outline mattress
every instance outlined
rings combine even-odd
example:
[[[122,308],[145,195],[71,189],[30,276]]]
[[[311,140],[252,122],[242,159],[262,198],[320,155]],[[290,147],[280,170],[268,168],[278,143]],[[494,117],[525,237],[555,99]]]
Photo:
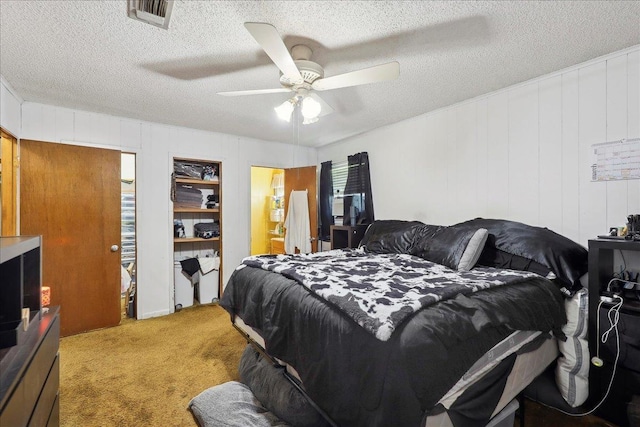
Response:
[[[555,339],[544,339],[536,349],[516,354],[515,362],[508,376],[499,400],[492,413],[492,418],[504,408],[529,384],[551,364],[555,361],[558,355],[557,343]],[[508,356],[518,352],[522,345],[511,346],[514,340],[523,339],[530,343],[532,336],[539,337],[538,333],[533,334],[529,331],[517,331],[511,336],[501,342],[483,356],[474,367],[469,370],[460,380],[439,402],[447,411],[454,406],[457,400],[471,384],[480,382],[485,374],[495,367]],[[426,417],[424,427],[454,427],[448,412],[443,412],[437,415]]]
[[[247,325],[239,316],[234,316],[232,320],[233,325],[239,329],[240,333],[246,336],[250,342],[258,346],[260,352],[267,356],[273,361],[285,367],[288,373],[301,383],[302,382],[298,373],[292,366],[277,358],[267,354],[265,348],[266,348],[266,344],[262,336],[251,327]]]
[[[511,355],[515,355],[515,362],[508,376],[499,400],[492,413],[492,418],[504,408],[535,378],[543,372],[558,356],[557,341],[548,334],[537,331],[515,331],[484,354],[443,397],[438,403],[447,411],[456,404],[457,399],[472,385],[480,382],[486,373],[490,371]],[[238,315],[233,317],[232,322],[245,337],[259,347],[261,352],[266,355],[273,361],[285,367],[287,372],[300,383],[302,383],[296,369],[279,359],[270,356],[265,352],[266,344],[264,338],[253,328],[247,325]],[[428,427],[453,427],[453,422],[446,411],[436,415],[426,417],[423,426]],[[263,402],[267,407],[269,402]],[[527,346],[534,346],[528,350]]]

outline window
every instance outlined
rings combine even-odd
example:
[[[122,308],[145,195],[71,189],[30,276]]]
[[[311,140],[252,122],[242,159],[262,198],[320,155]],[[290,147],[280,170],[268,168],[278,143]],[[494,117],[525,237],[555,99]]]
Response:
[[[362,212],[364,209],[364,200],[365,194],[353,190],[345,192],[348,174],[350,166],[347,161],[336,163],[332,163],[332,174],[333,194],[332,213],[335,225],[342,225],[344,218],[344,204],[348,203],[348,208],[353,205],[357,212]],[[352,165],[351,168],[357,168],[359,165]],[[346,196],[353,196],[351,197],[344,197]]]
[[[329,224],[341,225],[345,223],[350,224],[370,224],[374,219],[369,167],[368,152],[363,152],[348,156],[347,162],[324,162],[321,174],[321,201],[322,235],[326,237],[329,233]],[[326,192],[322,192],[323,184],[326,188]],[[329,166],[331,173],[331,178],[329,178]],[[333,187],[331,191],[329,185]]]
[[[348,172],[348,162],[346,161],[336,163],[332,163],[332,169],[333,197],[342,197],[346,184]]]

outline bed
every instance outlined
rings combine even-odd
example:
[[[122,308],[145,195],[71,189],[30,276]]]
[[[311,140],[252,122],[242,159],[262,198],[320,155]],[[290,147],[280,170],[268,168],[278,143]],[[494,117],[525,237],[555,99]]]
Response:
[[[583,247],[546,229],[509,221],[480,218],[447,227],[429,225],[414,221],[377,221],[369,227],[358,250],[339,250],[314,254],[249,257],[232,273],[221,301],[237,328],[269,357],[285,366],[289,376],[333,426],[484,426],[559,355],[557,341],[567,341],[565,302],[581,290],[579,278],[587,271],[587,253]]]

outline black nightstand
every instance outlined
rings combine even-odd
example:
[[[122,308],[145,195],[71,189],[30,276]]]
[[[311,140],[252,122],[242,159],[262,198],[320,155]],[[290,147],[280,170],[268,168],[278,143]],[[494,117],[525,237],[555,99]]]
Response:
[[[608,329],[607,312],[612,305],[604,302],[598,314],[599,297],[613,277],[614,269],[614,251],[640,251],[640,242],[628,240],[593,239],[589,241],[589,254],[588,258],[589,274],[589,348],[592,357],[597,354],[597,321],[599,316],[601,334]],[[633,396],[640,394],[640,366],[637,361],[638,350],[628,343],[621,335],[620,342],[622,349],[612,388],[608,398],[596,413],[598,415],[621,426],[627,426],[629,422],[627,416],[627,405]],[[610,381],[616,354],[615,334],[612,330],[606,345],[600,344],[599,354],[605,366],[598,368],[590,364],[589,386],[590,384],[589,408],[598,403],[605,394]],[[619,331],[623,334],[630,334],[634,336],[640,331],[640,301],[626,300],[620,312]]]
[[[368,225],[340,226],[332,225],[330,229],[331,249],[352,248],[357,248],[364,235]]]

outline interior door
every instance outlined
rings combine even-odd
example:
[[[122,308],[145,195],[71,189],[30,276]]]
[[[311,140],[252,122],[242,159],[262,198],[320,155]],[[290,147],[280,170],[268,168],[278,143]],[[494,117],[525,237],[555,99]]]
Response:
[[[61,305],[61,334],[65,336],[100,328],[118,325],[121,319],[120,284],[120,170],[121,155],[119,151],[61,144],[22,140],[20,144],[20,235],[43,235],[42,284],[51,288],[52,305]]]
[[[317,198],[317,177],[316,166],[305,167],[285,169],[284,175],[285,187],[285,206],[288,210],[289,194],[294,190],[298,191],[303,190],[308,190],[308,198],[311,238],[312,253],[318,251],[318,221]]]

